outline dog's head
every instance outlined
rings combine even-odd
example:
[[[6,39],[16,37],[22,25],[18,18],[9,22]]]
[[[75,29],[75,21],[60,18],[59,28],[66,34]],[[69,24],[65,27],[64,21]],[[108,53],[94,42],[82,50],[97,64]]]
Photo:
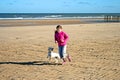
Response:
[[[50,52],[54,50],[54,48],[52,47],[48,47],[48,51]]]

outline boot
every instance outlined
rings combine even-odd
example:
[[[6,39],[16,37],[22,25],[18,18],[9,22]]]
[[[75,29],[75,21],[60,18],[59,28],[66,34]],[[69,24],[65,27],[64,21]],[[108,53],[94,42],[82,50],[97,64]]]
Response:
[[[63,58],[63,64],[62,62],[63,66],[66,62],[65,58]]]

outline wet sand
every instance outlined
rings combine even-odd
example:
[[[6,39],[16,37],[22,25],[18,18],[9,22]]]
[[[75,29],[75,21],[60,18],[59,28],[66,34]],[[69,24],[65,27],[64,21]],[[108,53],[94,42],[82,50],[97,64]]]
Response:
[[[53,19],[49,19],[47,20],[0,20],[0,27],[11,27],[24,26],[33,26],[46,25],[55,25],[62,24],[60,25],[67,24],[79,24],[84,22],[79,19],[55,19],[51,20]]]

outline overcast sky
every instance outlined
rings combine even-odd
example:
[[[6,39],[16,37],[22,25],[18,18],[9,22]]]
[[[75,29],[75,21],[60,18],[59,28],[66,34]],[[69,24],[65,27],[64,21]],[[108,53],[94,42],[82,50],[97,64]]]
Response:
[[[120,0],[0,0],[0,13],[120,13]]]

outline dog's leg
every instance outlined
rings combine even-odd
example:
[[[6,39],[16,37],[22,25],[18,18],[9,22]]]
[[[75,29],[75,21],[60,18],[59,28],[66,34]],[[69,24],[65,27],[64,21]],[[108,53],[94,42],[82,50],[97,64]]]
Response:
[[[49,62],[48,60],[49,64],[51,61],[51,57],[49,57]]]
[[[55,63],[58,63],[58,59],[56,57],[55,59]]]

